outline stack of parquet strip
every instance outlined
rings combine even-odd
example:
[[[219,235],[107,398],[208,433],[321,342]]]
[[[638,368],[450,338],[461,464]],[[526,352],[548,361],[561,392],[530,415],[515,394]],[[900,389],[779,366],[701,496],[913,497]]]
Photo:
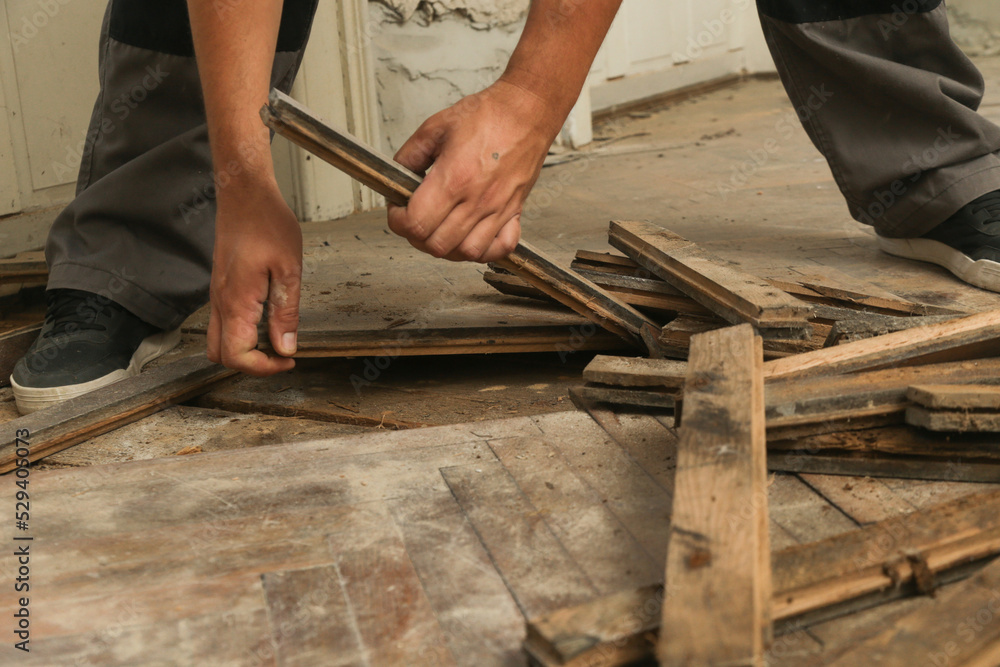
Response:
[[[611,223],[610,242],[628,257],[580,251],[572,268],[622,300],[672,318],[659,334],[660,351],[687,361],[598,356],[583,373],[587,384],[575,391],[574,401],[598,420],[602,403],[620,412],[671,413],[678,435],[675,495],[663,588],[626,592],[529,622],[526,650],[539,665],[619,665],[654,652],[662,665],[763,665],[775,621],[813,612],[871,592],[875,580],[912,581],[916,592],[933,593],[941,575],[971,562],[992,559],[1000,549],[1000,524],[964,529],[985,505],[1000,502],[995,493],[928,516],[929,530],[910,535],[892,563],[883,562],[878,572],[845,563],[850,547],[872,537],[861,530],[800,564],[824,581],[802,585],[790,584],[779,560],[772,574],[767,527],[767,470],[1000,482],[1000,448],[986,432],[1000,428],[1000,311],[967,314],[815,284],[768,281],[748,275],[674,234],[649,223]],[[897,629],[863,643],[828,664],[915,664],[942,635],[940,619],[925,609],[904,619]],[[942,614],[976,609],[1000,576],[1000,562],[942,595]],[[1000,631],[990,631],[964,649],[962,665],[1000,665]],[[492,273],[485,280],[507,294],[539,296],[507,274]],[[953,432],[948,439],[913,426]],[[651,599],[660,612],[648,613]]]

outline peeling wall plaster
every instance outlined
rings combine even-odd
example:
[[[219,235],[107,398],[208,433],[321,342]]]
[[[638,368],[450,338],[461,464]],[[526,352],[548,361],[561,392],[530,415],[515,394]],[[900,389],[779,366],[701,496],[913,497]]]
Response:
[[[524,17],[531,0],[371,0],[387,8],[390,19],[398,23],[413,21],[425,25],[448,16],[458,16],[467,19],[473,28],[482,29],[505,26],[515,23]]]
[[[382,0],[370,3],[373,49],[383,149],[392,155],[426,118],[456,102],[463,97],[483,89],[495,81],[503,71],[523,27],[523,17],[513,23],[481,29],[471,25],[468,19],[460,15],[451,14],[424,25],[414,21],[399,22],[382,2],[412,2],[416,0]],[[495,2],[466,0],[467,4],[502,4]]]

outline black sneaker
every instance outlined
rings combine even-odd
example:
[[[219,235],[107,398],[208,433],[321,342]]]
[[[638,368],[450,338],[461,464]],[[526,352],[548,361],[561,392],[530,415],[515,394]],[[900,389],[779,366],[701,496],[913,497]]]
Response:
[[[175,347],[180,339],[180,330],[164,331],[149,325],[118,304],[96,294],[72,289],[55,289],[47,292],[47,307],[46,318],[39,336],[22,359],[17,362],[10,379],[18,410],[24,415],[138,374],[144,365]]]
[[[884,252],[906,258],[935,263],[947,269],[966,283],[995,292],[1000,292],[1000,189],[977,198],[962,208],[950,218],[919,238],[890,238],[878,236],[879,246]]]

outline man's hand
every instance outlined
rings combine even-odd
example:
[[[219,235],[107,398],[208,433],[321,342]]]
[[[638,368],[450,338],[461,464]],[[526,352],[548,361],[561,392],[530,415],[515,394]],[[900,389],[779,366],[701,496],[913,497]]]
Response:
[[[422,251],[452,260],[497,261],[511,252],[519,241],[521,209],[541,170],[545,155],[579,95],[591,65],[622,0],[532,0],[523,33],[500,80],[482,92],[470,96],[427,120],[396,154],[396,161],[421,174],[432,167],[406,207],[388,206],[388,227]]]
[[[286,204],[272,179],[253,186],[233,183],[221,189],[219,195],[211,290],[211,314],[208,332],[208,357],[213,361],[252,375],[263,376],[291,369],[295,362],[285,356],[269,356],[255,348],[258,342],[257,324],[261,321],[265,300],[267,304],[268,334],[274,348],[280,355],[290,355],[295,352],[301,278],[302,236],[298,220]]]
[[[457,261],[466,260],[488,262],[502,259],[517,245],[520,233],[520,214],[525,200],[538,177],[546,154],[560,125],[551,121],[551,112],[540,98],[517,85],[501,79],[492,86],[429,118],[397,152],[395,160],[421,174],[434,165],[406,207],[388,206],[389,229],[408,239],[413,246],[434,256]]]

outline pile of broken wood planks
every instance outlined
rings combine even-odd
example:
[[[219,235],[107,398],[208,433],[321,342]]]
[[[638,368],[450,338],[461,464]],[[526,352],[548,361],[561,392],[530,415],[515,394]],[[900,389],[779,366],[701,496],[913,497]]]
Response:
[[[883,633],[841,655],[823,657],[822,664],[918,664],[947,632],[937,614],[975,610],[989,600],[990,587],[1000,578],[1000,561],[986,566],[1000,553],[1000,521],[989,507],[1000,507],[1000,493],[973,496],[913,515],[908,531],[893,536],[890,549],[869,564],[859,554],[885,526],[873,526],[823,542],[771,555],[768,545],[767,474],[770,470],[953,480],[1000,482],[1000,449],[991,433],[1000,430],[1000,311],[968,314],[806,282],[767,281],[740,271],[678,236],[647,223],[611,223],[610,242],[628,256],[581,251],[571,267],[633,306],[673,318],[661,329],[659,351],[678,359],[597,356],[584,372],[586,383],[574,393],[575,403],[595,416],[598,405],[670,418],[678,434],[675,497],[663,585],[621,593],[529,621],[525,649],[539,665],[622,665],[654,653],[663,665],[764,665],[775,628],[875,603],[907,584],[909,593],[932,593],[940,583],[979,574],[941,594],[940,611],[923,608],[900,621],[901,631]],[[964,649],[962,665],[1000,664],[1000,630],[991,630]],[[500,270],[485,275],[487,282],[506,294],[541,298],[532,288]]]

